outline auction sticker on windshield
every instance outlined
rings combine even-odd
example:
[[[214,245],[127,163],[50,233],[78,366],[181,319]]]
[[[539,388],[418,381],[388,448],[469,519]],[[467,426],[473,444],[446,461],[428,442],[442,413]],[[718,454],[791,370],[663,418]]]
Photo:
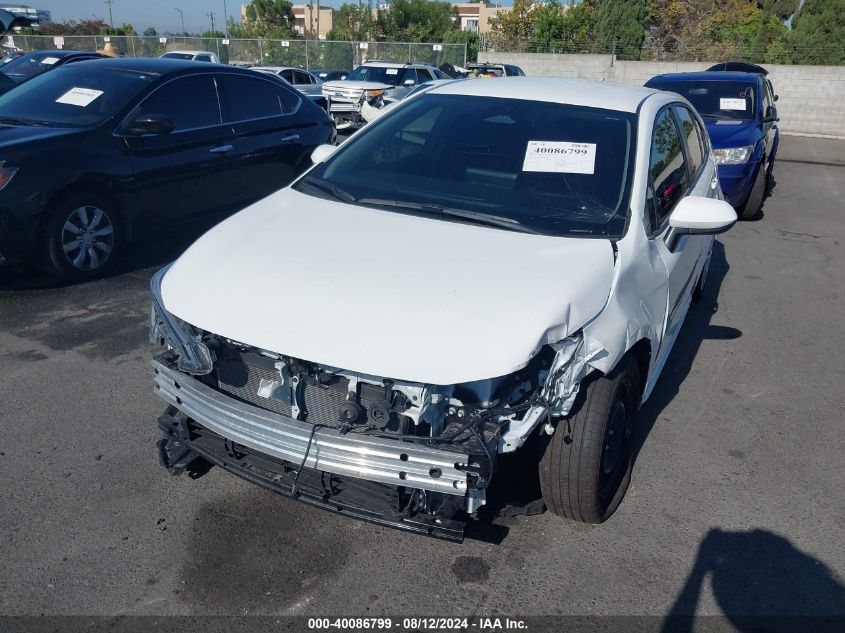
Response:
[[[746,100],[743,98],[720,98],[720,106],[719,106],[721,110],[746,110]]]
[[[595,166],[596,144],[590,143],[539,141],[528,141],[523,167],[524,172],[547,172],[585,174],[594,174]]]
[[[59,58],[55,57],[46,57],[42,59],[40,63],[43,65],[52,65],[56,64],[59,60]]]
[[[96,99],[103,94],[103,91],[84,88],[74,87],[56,99],[56,103],[68,104],[83,107],[87,106]]]

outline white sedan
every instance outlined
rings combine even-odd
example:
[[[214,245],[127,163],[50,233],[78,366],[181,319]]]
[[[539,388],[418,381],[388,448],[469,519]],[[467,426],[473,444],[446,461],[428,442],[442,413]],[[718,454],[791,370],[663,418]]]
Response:
[[[705,283],[714,235],[732,227],[737,215],[722,198],[706,129],[690,104],[675,94],[580,80],[514,77],[506,81],[450,82],[409,100],[340,145],[316,148],[313,168],[299,180],[213,228],[153,280],[152,339],[166,348],[154,361],[157,393],[170,405],[160,422],[166,436],[158,443],[163,463],[176,475],[201,458],[277,492],[370,521],[445,538],[461,539],[464,522],[486,504],[488,487],[518,475],[501,456],[517,450],[534,456],[543,500],[552,513],[594,524],[607,519],[619,505],[630,478],[636,412],[652,391],[691,304]]]

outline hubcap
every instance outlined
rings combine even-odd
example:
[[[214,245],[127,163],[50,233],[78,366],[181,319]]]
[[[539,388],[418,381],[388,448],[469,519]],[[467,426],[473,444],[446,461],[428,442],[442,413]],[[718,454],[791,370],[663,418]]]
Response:
[[[114,226],[109,216],[101,209],[92,205],[86,205],[73,210],[68,216],[62,228],[61,243],[64,254],[70,264],[77,270],[95,270],[101,267],[108,259],[112,251],[114,243]]]

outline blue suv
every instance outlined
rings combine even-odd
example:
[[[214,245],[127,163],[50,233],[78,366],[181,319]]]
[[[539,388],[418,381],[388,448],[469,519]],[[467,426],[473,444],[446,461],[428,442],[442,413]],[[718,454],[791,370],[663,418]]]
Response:
[[[757,216],[772,179],[772,173],[779,140],[775,102],[777,98],[763,68],[748,64],[731,64],[744,70],[716,70],[658,75],[645,83],[647,87],[673,92],[681,95],[693,104],[704,121],[710,137],[717,165],[720,184],[726,199],[736,209],[740,219],[747,220]],[[729,68],[724,63],[713,68]]]

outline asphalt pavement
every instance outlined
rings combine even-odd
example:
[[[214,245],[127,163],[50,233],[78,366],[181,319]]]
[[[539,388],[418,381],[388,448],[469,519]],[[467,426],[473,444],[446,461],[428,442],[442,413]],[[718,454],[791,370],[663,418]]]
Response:
[[[843,319],[845,312],[845,142],[784,136],[775,172],[777,183],[759,220],[741,223],[718,240],[704,303],[694,306],[655,391],[640,415],[641,444],[628,495],[615,516],[599,527],[566,522],[549,513],[505,519],[477,527],[463,544],[441,542],[336,516],[275,495],[215,468],[199,479],[173,478],[157,465],[154,449],[163,404],[153,393],[147,332],[149,278],[161,265],[176,256],[200,230],[163,237],[158,245],[140,247],[118,276],[80,285],[56,285],[46,278],[19,276],[4,280],[0,294],[0,516],[0,614],[80,615],[257,614],[373,615],[610,614],[845,615],[845,517]]]

